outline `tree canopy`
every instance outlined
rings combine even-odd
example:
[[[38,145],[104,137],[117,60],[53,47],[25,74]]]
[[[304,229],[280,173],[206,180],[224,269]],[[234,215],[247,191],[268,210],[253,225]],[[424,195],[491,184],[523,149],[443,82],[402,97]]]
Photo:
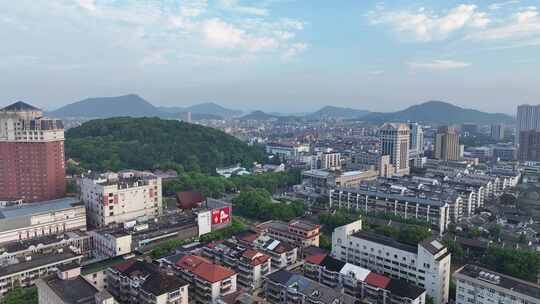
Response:
[[[482,263],[488,268],[498,272],[530,281],[536,282],[537,277],[540,273],[540,253],[529,251],[524,251],[500,248],[494,247],[490,247],[482,259]]]
[[[297,201],[277,202],[273,201],[270,194],[267,190],[259,188],[247,188],[240,193],[237,197],[233,199],[234,209],[237,214],[253,219],[262,220],[267,220],[274,219],[287,221],[303,215],[305,211],[305,204],[301,201]]]
[[[141,169],[152,169],[158,167],[162,164],[179,164],[187,171],[215,172],[215,168],[240,163],[247,165],[264,159],[264,152],[248,145],[236,138],[218,130],[198,125],[172,120],[167,120],[156,118],[139,118],[117,117],[118,118],[101,119],[89,121],[78,127],[70,129],[66,132],[66,157],[78,160],[83,168],[100,171],[109,170],[115,171],[126,168]]]

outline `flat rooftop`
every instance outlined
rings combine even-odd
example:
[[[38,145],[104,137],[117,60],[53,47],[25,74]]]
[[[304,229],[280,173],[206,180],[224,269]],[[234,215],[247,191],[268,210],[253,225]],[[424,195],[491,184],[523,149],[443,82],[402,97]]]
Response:
[[[98,293],[98,290],[80,276],[73,279],[65,280],[60,279],[55,275],[44,279],[45,283],[54,291],[54,293],[64,301],[64,303],[83,304],[91,304],[95,303],[95,294]]]
[[[459,274],[480,280],[487,285],[499,286],[500,287],[535,298],[540,300],[540,285],[539,285],[506,275],[495,272],[491,270],[474,265],[468,264],[456,272],[456,274]],[[494,275],[499,277],[499,281],[498,283],[484,279],[482,277],[481,273],[485,275],[486,274]]]
[[[51,264],[58,263],[74,258],[79,256],[82,257],[82,255],[78,255],[72,252],[68,248],[64,248],[63,252],[54,254],[42,255],[34,255],[30,261],[20,261],[19,263],[6,266],[0,268],[0,277],[7,276],[16,273],[40,267]]]
[[[395,248],[401,250],[416,254],[418,253],[417,247],[402,243],[395,240],[389,237],[381,235],[360,230],[352,235],[352,236],[370,241],[376,243],[387,246]]]
[[[71,208],[77,206],[84,206],[78,198],[70,197],[64,197],[66,198],[57,199],[48,201],[38,202],[20,206],[16,206],[4,208],[0,208],[0,219],[7,219],[12,218],[23,217],[28,216],[33,214],[46,213],[53,211],[58,211]]]

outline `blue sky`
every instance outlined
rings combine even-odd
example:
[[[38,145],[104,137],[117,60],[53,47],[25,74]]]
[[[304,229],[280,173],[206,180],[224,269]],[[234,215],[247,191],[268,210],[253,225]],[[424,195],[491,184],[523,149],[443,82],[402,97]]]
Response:
[[[4,75],[0,92],[0,105],[21,99],[49,109],[89,97],[137,93],[157,105],[181,106],[210,101],[245,110],[261,109],[267,111],[296,112],[311,111],[328,104],[378,111],[395,111],[426,100],[442,100],[487,111],[513,113],[518,103],[540,103],[540,1],[376,1],[354,0],[327,1],[261,0],[257,1],[221,0],[152,1],[148,0],[51,0],[45,1],[19,0],[0,2],[0,73]]]

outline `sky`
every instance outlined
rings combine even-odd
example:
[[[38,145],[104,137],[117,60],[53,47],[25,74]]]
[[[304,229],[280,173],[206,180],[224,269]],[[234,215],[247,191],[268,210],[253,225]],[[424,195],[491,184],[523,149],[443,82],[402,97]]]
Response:
[[[231,108],[291,113],[312,111],[325,105],[343,106],[374,111],[396,111],[427,100],[444,100],[460,106],[492,112],[514,113],[517,104],[540,104],[540,1],[432,1],[306,0],[161,0],[18,0],[0,2],[0,105],[23,100],[49,110],[89,97],[112,96],[134,93],[157,105],[183,106],[206,102],[215,102]]]

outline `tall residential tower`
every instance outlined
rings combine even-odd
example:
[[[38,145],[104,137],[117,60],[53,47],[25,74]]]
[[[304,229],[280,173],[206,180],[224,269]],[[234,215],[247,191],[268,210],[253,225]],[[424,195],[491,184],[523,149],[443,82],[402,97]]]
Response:
[[[398,123],[386,123],[379,129],[379,135],[381,146],[381,156],[388,155],[390,156],[390,163],[395,166],[397,175],[405,175],[409,174],[409,152],[410,130],[408,124]]]
[[[0,201],[19,200],[26,202],[34,202],[50,200],[63,197],[65,193],[64,135],[64,128],[61,120],[44,118],[42,110],[20,101],[0,110]]]

